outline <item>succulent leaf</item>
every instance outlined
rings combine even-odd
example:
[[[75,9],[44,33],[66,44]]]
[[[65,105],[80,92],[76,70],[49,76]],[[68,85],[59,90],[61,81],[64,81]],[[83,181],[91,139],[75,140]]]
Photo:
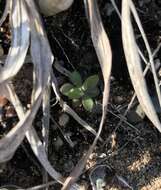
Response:
[[[85,91],[89,89],[92,89],[96,87],[98,83],[99,79],[98,75],[93,75],[89,77],[85,80],[85,81],[82,86],[82,89]]]
[[[62,85],[60,89],[60,91],[63,95],[68,96],[69,91],[73,88],[73,85],[69,83],[66,83]]]
[[[79,87],[82,85],[82,79],[80,73],[77,71],[75,71],[71,73],[69,77],[71,82],[76,86]]]
[[[84,97],[82,100],[82,104],[85,109],[85,110],[89,111],[93,111],[92,110],[94,106],[94,102],[92,98],[88,97]]]

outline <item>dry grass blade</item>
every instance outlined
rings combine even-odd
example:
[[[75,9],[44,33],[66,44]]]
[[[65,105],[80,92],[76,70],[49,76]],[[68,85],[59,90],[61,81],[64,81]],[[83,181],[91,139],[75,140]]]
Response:
[[[30,17],[31,33],[31,47],[30,52],[31,50],[31,55],[34,66],[34,74],[35,72],[34,80],[35,80],[33,85],[33,100],[35,95],[36,90],[39,94],[39,91],[44,90],[49,80],[51,69],[51,68],[53,61],[53,56],[47,39],[46,34],[44,31],[40,17],[36,9],[36,7],[32,0],[26,0],[28,6],[30,11],[29,13]]]
[[[26,9],[25,2],[20,0],[13,0],[12,6],[11,9],[11,24],[12,38],[11,47],[8,54],[4,67],[1,69],[0,74],[0,83],[12,78],[12,77],[16,75],[24,63],[24,62],[27,52],[29,45],[29,39],[30,35],[29,26],[29,21],[28,14]]]
[[[161,94],[159,84],[159,80],[158,80],[156,72],[155,67],[153,56],[151,51],[150,46],[147,39],[146,35],[144,31],[138,15],[134,5],[132,1],[129,1],[130,7],[135,19],[137,24],[140,31],[146,47],[148,53],[150,65],[151,65],[153,76],[156,89],[156,91],[157,93],[160,106],[161,106]]]
[[[131,109],[132,106],[134,101],[135,101],[136,95],[136,93],[134,93],[134,94],[131,99],[131,100],[128,105],[128,106],[123,115],[125,117],[130,109]],[[152,55],[154,59],[155,56],[158,52],[161,47],[161,42],[156,49],[154,51]],[[149,62],[146,66],[146,67],[143,72],[144,77],[145,77],[150,67],[150,63]],[[121,122],[122,124],[122,121]]]
[[[145,63],[146,64],[146,68],[145,68],[143,73],[145,77],[147,73],[150,68],[150,62],[148,62],[143,54],[139,48],[140,47],[136,47],[138,48],[138,52],[140,56]],[[136,93],[134,93],[133,97],[131,99],[130,104],[129,102],[128,106],[123,115],[125,117],[130,109],[131,109],[132,106],[134,101],[135,101],[136,95]],[[144,37],[144,41],[146,45],[146,47],[150,48],[149,45],[141,25],[139,18],[136,20],[138,20],[137,23],[139,23],[140,27],[139,25],[140,30]],[[113,5],[120,19],[121,19],[121,15],[119,11],[115,2],[115,0],[111,0],[111,2]],[[152,62],[153,60],[153,59],[158,52],[160,48],[161,44],[159,43],[158,47],[155,49],[152,55]],[[116,128],[117,128],[122,124],[123,120],[123,118],[121,118]],[[138,17],[137,14],[138,13],[135,13],[135,17]],[[151,55],[150,56],[151,52],[149,52],[149,59]],[[136,12],[136,10],[133,10],[133,12]],[[150,49],[148,50],[152,51]],[[134,6],[133,4],[132,6]]]
[[[110,78],[112,62],[112,56],[110,44],[106,33],[103,26],[98,8],[97,2],[96,0],[90,1],[92,0],[85,0],[85,7],[87,7],[87,14],[89,17],[89,21],[91,28],[91,34],[93,43],[100,63],[103,75],[104,81],[103,103],[102,106],[102,116],[98,132],[95,138],[93,143],[86,154],[78,163],[74,169],[66,180],[63,186],[62,190],[68,190],[75,182],[81,174],[82,171],[90,154],[92,153],[93,149],[95,146],[102,130],[106,114],[108,101],[110,86]]]
[[[149,95],[143,73],[140,58],[137,49],[137,45],[135,40],[130,14],[130,0],[123,0],[122,3],[122,31],[123,45],[128,68],[133,85],[139,101],[144,111],[148,117],[158,129],[161,133],[161,125]]]
[[[53,56],[45,33],[42,26],[41,20],[35,6],[33,0],[27,0],[23,1],[19,0],[13,0],[11,16],[13,31],[12,33],[13,37],[12,45],[6,61],[5,66],[1,70],[2,75],[1,76],[1,89],[0,93],[4,96],[10,100],[14,107],[20,120],[16,126],[5,136],[0,140],[0,162],[4,162],[10,159],[24,138],[25,134],[30,144],[33,151],[44,167],[47,172],[55,179],[59,182],[63,184],[63,178],[59,173],[55,171],[49,162],[47,156],[44,146],[40,140],[34,128],[32,128],[32,123],[34,119],[38,109],[40,106],[47,86],[50,78],[50,73],[53,60]],[[32,96],[31,108],[25,114],[23,107],[16,94],[12,85],[4,81],[13,77],[18,71],[21,67],[24,62],[26,54],[29,44],[30,29],[32,30],[31,35],[31,52],[32,58],[34,65],[34,84]],[[11,67],[14,70],[11,73]],[[5,72],[8,75],[3,76]],[[10,64],[12,59],[12,65]]]
[[[11,85],[7,84],[4,86],[1,85],[1,92],[0,92],[2,96],[6,96],[7,99],[11,101],[11,102],[15,108],[19,116],[20,120],[17,125],[4,136],[0,141],[0,163],[2,163],[12,158],[13,155],[16,150],[21,143],[25,136],[26,131],[29,129],[32,124],[34,118],[40,105],[41,101],[41,95],[38,96],[33,105],[32,109],[27,111],[23,116],[20,111],[21,107],[22,107],[14,90]]]
[[[51,68],[53,60],[53,56],[47,39],[46,34],[43,29],[41,19],[36,9],[36,7],[33,1],[31,0],[26,0],[30,13],[31,35],[31,54],[34,65],[34,74],[35,74],[34,78],[32,98],[32,102],[34,102],[36,97],[38,93],[42,91],[44,95],[47,86],[50,79],[50,76]],[[54,169],[49,162],[46,151],[44,146],[41,142],[34,128],[31,128],[26,134],[28,140],[34,153],[45,169],[51,176],[52,177],[58,181],[58,182],[63,183],[63,179],[61,175],[57,172]]]
[[[42,128],[43,144],[46,151],[47,156],[48,154],[48,150],[49,140],[49,136],[50,120],[50,82],[48,82],[48,83],[43,96],[43,101],[42,105],[43,109],[43,113]],[[47,183],[48,181],[48,173],[46,171],[42,171],[43,177],[43,183]],[[47,190],[48,190],[47,186],[46,189]]]
[[[5,63],[5,67],[1,67],[0,74],[1,90],[1,94],[8,99],[12,103],[16,110],[17,112],[21,106],[17,96],[12,85],[11,85],[6,82],[4,82],[12,77],[16,74],[23,64],[27,51],[29,44],[29,20],[26,5],[23,1],[14,1],[16,0],[12,1],[11,14],[11,23],[12,35],[13,35],[11,47]],[[26,132],[31,125],[35,115],[40,105],[41,101],[41,94],[39,94],[35,100],[35,101],[33,105],[33,109],[29,110],[22,116],[20,116],[20,120],[17,125],[6,134],[0,141],[0,162],[4,162],[12,158],[13,155],[16,150],[21,143],[24,138]],[[11,1],[7,3],[6,7],[10,5]]]
[[[32,62],[31,57],[30,55],[27,55],[25,59],[24,63],[31,63]],[[0,63],[3,63],[4,64],[6,60],[7,56],[6,55],[2,55],[1,57],[0,55]]]
[[[63,183],[63,179],[61,175],[53,169],[53,168],[49,162],[47,156],[46,151],[44,146],[37,135],[36,131],[35,130],[31,125],[34,118],[35,114],[34,110],[39,108],[41,102],[42,96],[42,94],[39,98],[39,105],[35,106],[35,105],[38,100],[37,99],[33,105],[31,110],[32,112],[30,116],[29,118],[28,116],[29,123],[25,123],[23,126],[20,122],[19,128],[16,130],[16,127],[14,127],[13,131],[15,131],[14,134],[18,139],[19,143],[23,140],[25,132],[26,132],[26,136],[36,157],[37,157],[40,162],[45,169],[51,176],[52,177],[58,181],[58,182]],[[15,93],[14,95],[10,96],[9,97],[9,101],[11,98],[11,101],[13,104],[20,119],[24,118],[26,115],[20,102]],[[10,147],[12,146],[12,150],[11,152],[13,155],[15,148],[13,147],[15,143],[12,143]],[[11,93],[13,93],[14,89],[13,91],[12,86],[7,87],[10,89]],[[9,94],[8,93],[7,91],[3,91],[5,92],[5,95]],[[4,147],[4,148],[7,152],[6,147]],[[2,87],[0,88],[5,90],[3,86],[3,89]],[[29,109],[28,113],[30,111]],[[15,140],[14,140],[15,142],[17,141]]]
[[[63,184],[64,180],[61,174],[56,171],[49,162],[44,146],[38,136],[34,128],[32,127],[33,128],[29,128],[31,129],[27,131],[26,136],[35,155],[40,162],[41,164],[51,177],[60,183]]]

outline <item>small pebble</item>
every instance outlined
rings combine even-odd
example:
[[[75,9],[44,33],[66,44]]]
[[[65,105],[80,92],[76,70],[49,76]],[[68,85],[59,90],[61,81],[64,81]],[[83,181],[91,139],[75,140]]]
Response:
[[[8,118],[11,118],[16,116],[16,113],[14,107],[10,106],[8,106],[6,110],[6,114],[4,115]]]
[[[114,99],[113,99],[115,104],[121,104],[125,101],[124,97],[120,96],[115,96]]]
[[[130,123],[136,124],[140,122],[142,122],[145,117],[145,114],[140,104],[137,106],[137,107],[129,111],[127,115],[127,118]]]
[[[57,137],[56,142],[55,140],[54,145],[57,152],[63,145],[63,142],[61,138],[59,137]]]
[[[67,114],[63,113],[59,118],[59,125],[62,126],[66,126],[68,124],[69,120],[69,116]]]
[[[74,167],[74,165],[72,161],[70,160],[64,164],[64,168],[65,172],[71,172],[71,171]]]

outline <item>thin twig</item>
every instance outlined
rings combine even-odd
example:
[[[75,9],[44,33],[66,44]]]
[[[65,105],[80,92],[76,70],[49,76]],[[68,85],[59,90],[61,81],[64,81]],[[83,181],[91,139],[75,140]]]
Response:
[[[74,65],[73,65],[69,59],[69,58],[66,53],[60,42],[58,40],[54,35],[53,33],[51,34],[54,39],[61,49],[69,64],[70,64],[73,69],[75,69]],[[62,34],[65,35],[64,33]],[[67,36],[65,36],[65,37],[66,37]],[[73,43],[72,42],[72,44],[73,44]]]

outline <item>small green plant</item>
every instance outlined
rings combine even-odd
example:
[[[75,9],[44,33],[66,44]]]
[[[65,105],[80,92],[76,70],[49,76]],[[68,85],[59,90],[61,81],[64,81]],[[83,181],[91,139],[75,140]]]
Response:
[[[94,106],[94,102],[93,98],[97,97],[99,94],[98,83],[99,79],[98,75],[93,75],[89,77],[83,82],[80,73],[77,71],[75,71],[70,73],[69,78],[71,82],[72,83],[66,83],[62,85],[60,89],[61,93],[71,99],[74,105],[75,106],[79,106],[83,105],[84,109],[91,112]]]

